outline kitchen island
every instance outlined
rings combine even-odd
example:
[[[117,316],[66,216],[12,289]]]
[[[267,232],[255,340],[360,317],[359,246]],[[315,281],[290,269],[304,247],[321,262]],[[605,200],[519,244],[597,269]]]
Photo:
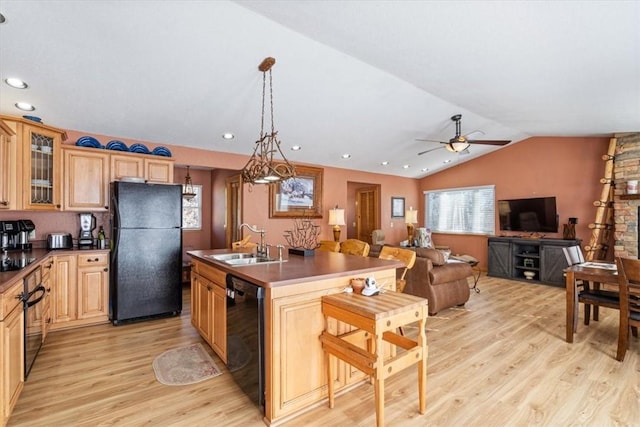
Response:
[[[228,274],[264,288],[265,424],[276,425],[291,419],[301,412],[327,399],[327,375],[321,343],[319,338],[325,327],[321,301],[322,296],[342,292],[352,278],[375,277],[378,285],[390,290],[395,290],[396,269],[404,266],[399,262],[317,250],[314,256],[306,257],[290,255],[281,262],[238,266],[232,266],[210,257],[230,250],[197,250],[188,252],[192,257],[191,295],[192,301],[192,323],[223,361],[227,363],[228,338],[227,333],[226,280]],[[363,373],[340,361],[334,361],[334,390],[343,391],[355,386],[367,379]],[[347,333],[353,327],[333,320],[328,326],[332,333]],[[358,335],[355,344],[365,346],[363,335]]]

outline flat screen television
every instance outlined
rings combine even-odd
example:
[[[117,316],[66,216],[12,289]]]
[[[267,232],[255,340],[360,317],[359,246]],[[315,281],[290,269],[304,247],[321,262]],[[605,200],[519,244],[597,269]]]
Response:
[[[558,217],[556,207],[556,197],[540,197],[538,198],[532,198],[505,200],[499,200],[498,204],[499,220],[500,230],[509,231],[536,232],[552,232],[554,233],[558,231]]]

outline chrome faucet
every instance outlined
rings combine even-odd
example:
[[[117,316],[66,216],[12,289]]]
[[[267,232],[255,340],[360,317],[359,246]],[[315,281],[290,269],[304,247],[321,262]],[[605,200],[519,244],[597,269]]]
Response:
[[[257,229],[246,223],[242,223],[239,228],[239,232],[241,233],[243,227],[247,227],[251,231],[260,234],[260,243],[257,249],[257,256],[268,256],[268,251],[267,246],[265,243],[265,229]]]

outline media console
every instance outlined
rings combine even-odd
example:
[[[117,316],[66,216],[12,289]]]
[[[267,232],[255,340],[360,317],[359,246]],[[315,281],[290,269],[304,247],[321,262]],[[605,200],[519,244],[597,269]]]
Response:
[[[581,244],[579,240],[547,239],[536,239],[516,237],[489,237],[488,242],[488,276],[519,280],[536,283],[541,283],[558,286],[565,286],[563,270],[568,267],[562,248]]]

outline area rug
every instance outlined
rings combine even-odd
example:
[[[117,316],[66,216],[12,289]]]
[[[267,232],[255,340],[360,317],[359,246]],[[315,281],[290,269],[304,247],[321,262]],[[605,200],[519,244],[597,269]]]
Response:
[[[231,373],[241,369],[246,366],[251,359],[252,354],[243,340],[239,336],[233,335],[228,336],[227,351],[227,367]]]
[[[167,385],[185,385],[197,383],[212,378],[221,374],[220,370],[201,344],[198,343],[187,346],[169,350],[156,357],[152,364],[157,380],[161,383]]]

